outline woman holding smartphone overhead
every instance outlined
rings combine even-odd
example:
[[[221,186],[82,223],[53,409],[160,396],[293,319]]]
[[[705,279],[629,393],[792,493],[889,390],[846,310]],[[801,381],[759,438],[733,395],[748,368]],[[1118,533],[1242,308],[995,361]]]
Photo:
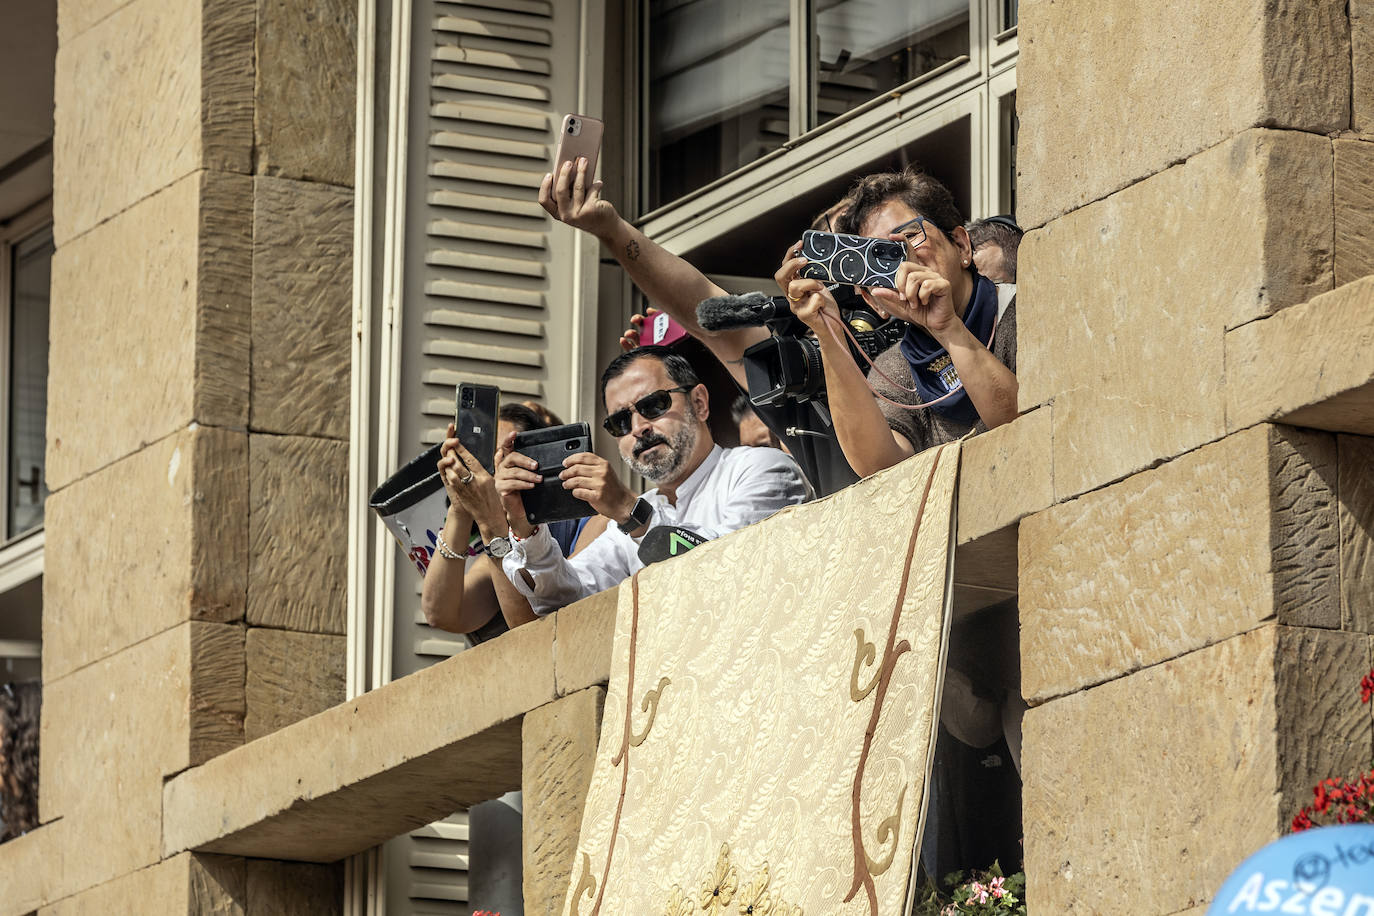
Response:
[[[451,504],[424,582],[420,606],[429,625],[449,631],[467,634],[474,643],[489,639],[508,629],[536,619],[526,599],[509,583],[500,567],[500,558],[509,548],[507,518],[492,477],[480,461],[465,448],[450,423],[437,466]],[[549,528],[566,556],[574,554],[579,544],[589,543],[605,528],[606,520],[595,517],[566,523],[555,523]],[[551,425],[526,404],[505,404],[499,410],[496,441],[503,442],[512,434]],[[475,523],[481,540],[470,545],[469,536]],[[495,462],[505,456],[498,450]]]

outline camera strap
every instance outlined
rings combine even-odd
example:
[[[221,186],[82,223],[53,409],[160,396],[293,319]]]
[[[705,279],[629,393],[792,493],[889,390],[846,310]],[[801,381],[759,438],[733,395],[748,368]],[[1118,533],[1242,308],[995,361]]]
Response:
[[[852,331],[844,323],[823,310],[821,314],[826,323],[827,328],[838,345],[844,343],[835,332],[835,324],[839,326],[853,343],[855,348],[869,365],[870,369],[896,388],[914,394],[920,395],[919,389],[905,386],[893,379],[880,369],[859,344]],[[938,398],[914,404],[899,402],[887,397],[877,390],[866,378],[865,382],[874,396],[898,408],[909,410],[925,409],[964,393],[962,380],[957,388]],[[983,344],[990,352],[994,341],[996,331],[1003,309],[999,309],[987,341]]]

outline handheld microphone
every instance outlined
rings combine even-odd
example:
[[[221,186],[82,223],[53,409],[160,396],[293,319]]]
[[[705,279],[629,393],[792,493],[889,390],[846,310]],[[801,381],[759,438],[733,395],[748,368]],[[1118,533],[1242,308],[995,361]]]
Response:
[[[743,295],[726,295],[705,299],[697,306],[697,318],[702,327],[709,331],[720,331],[751,327],[760,327],[773,320],[790,316],[792,312],[789,301],[784,297],[770,297],[761,292],[751,292]]]

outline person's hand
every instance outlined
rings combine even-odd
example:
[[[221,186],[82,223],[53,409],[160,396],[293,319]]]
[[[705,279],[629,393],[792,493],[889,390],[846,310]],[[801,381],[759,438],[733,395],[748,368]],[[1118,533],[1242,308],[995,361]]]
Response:
[[[658,314],[660,310],[649,306],[644,314],[636,313],[630,316],[630,326],[622,334],[619,341],[621,349],[626,352],[638,348],[641,344],[644,327],[646,320]]]
[[[618,522],[628,520],[637,498],[617,477],[608,461],[593,453],[585,452],[573,455],[564,460],[564,469],[560,474],[564,489],[570,491],[572,495],[589,503],[597,513]]]
[[[557,173],[546,173],[541,183],[538,196],[539,203],[553,217],[575,228],[580,229],[602,239],[608,238],[619,223],[619,215],[613,205],[599,196],[604,182],[591,180],[592,176],[588,174],[588,160],[583,156],[573,161],[565,162]]]
[[[441,457],[437,466],[451,504],[475,520],[485,541],[506,532],[505,513],[492,476],[455,436],[454,424],[448,424],[446,438],[441,447]]]
[[[869,293],[894,315],[924,328],[942,344],[944,333],[963,325],[955,314],[951,283],[937,271],[916,262],[904,261],[899,267],[896,279],[896,289],[872,288]]]
[[[789,248],[788,255],[773,277],[788,299],[793,313],[819,337],[836,332],[827,329],[826,315],[831,316],[838,328],[841,317],[837,303],[825,283],[817,279],[796,277],[798,272],[808,261],[799,255],[801,243],[797,242]]]
[[[538,472],[538,462],[512,449],[515,435],[512,431],[499,445],[496,456],[495,489],[499,495],[512,532],[520,538],[530,537],[534,530],[527,520],[521,492],[534,488],[542,479]]]

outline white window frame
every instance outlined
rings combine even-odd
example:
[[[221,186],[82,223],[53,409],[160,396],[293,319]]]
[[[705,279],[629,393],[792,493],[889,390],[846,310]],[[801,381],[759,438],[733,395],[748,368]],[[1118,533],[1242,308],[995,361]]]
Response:
[[[881,133],[892,121],[923,112],[985,80],[992,66],[1015,64],[1015,27],[991,39],[987,33],[1000,21],[1000,0],[969,0],[969,53],[899,86],[884,90],[872,99],[808,130],[802,128],[814,118],[817,88],[809,47],[809,32],[798,24],[814,21],[814,0],[791,0],[791,50],[789,92],[789,139],[782,149],[756,159],[694,191],[643,213],[635,223],[661,244],[662,240],[648,229],[670,221],[673,213],[694,215],[740,199],[732,196],[740,182],[761,182],[780,172],[792,174],[805,169],[808,160],[824,159],[872,134]],[[637,145],[633,158],[641,170],[637,186],[641,202],[647,200],[649,143],[640,133],[647,128],[648,74],[642,66],[638,71],[639,130],[626,140]],[[646,20],[641,7],[648,0],[631,0],[628,15]],[[639,28],[641,54],[648,41],[647,20]]]
[[[1004,212],[1002,133],[999,102],[1016,89],[1016,28],[992,35],[988,30],[998,21],[1000,0],[977,0],[971,10],[975,39],[966,63],[956,61],[822,125],[789,143],[784,149],[749,164],[669,204],[645,214],[634,222],[644,233],[669,250],[680,255],[795,198],[799,187],[821,184],[839,174],[852,171],[943,126],[968,118],[970,123],[970,198],[969,219]]]
[[[10,405],[10,336],[14,304],[12,300],[12,264],[14,251],[23,241],[52,226],[52,203],[49,197],[0,226],[0,314],[5,318],[0,324],[0,474],[7,483],[11,460],[9,415]],[[8,591],[43,574],[44,524],[11,538],[0,538],[0,592]],[[8,495],[6,482],[6,497],[0,504],[0,533],[8,527]]]

